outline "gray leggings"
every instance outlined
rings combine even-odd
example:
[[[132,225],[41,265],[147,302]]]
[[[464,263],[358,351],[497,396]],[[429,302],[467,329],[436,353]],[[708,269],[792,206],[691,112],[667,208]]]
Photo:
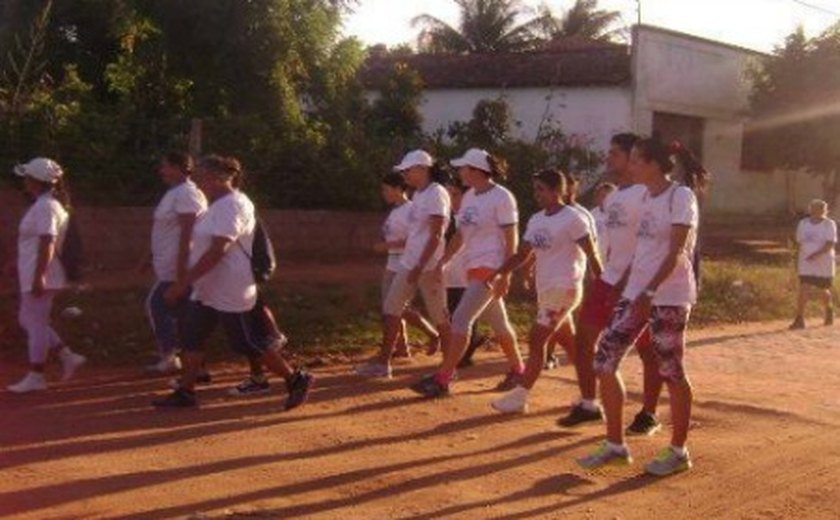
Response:
[[[508,318],[503,298],[494,298],[491,291],[484,283],[474,280],[469,282],[459,304],[452,317],[452,333],[464,336],[468,336],[476,319],[480,317],[488,323],[497,337],[509,336],[515,338],[515,332]]]

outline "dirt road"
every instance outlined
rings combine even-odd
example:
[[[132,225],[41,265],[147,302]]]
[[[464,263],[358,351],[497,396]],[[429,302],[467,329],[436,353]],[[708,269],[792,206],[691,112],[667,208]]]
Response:
[[[643,464],[668,442],[667,431],[650,438],[629,440],[636,462],[632,467],[589,473],[578,468],[573,460],[592,448],[604,432],[600,425],[567,431],[554,425],[575,395],[570,366],[547,373],[537,386],[529,415],[503,418],[490,411],[491,389],[504,369],[499,353],[486,353],[458,386],[454,397],[433,402],[417,400],[405,386],[432,363],[426,358],[400,368],[393,381],[370,383],[351,376],[347,365],[315,369],[320,381],[309,405],[291,413],[280,413],[281,392],[253,399],[226,398],[224,390],[244,375],[241,366],[217,367],[215,384],[201,392],[201,409],[162,412],[151,409],[148,401],[163,392],[164,380],[143,379],[125,371],[89,370],[78,381],[40,395],[18,396],[0,392],[0,517],[42,519],[99,518],[155,519],[160,518],[488,518],[511,519],[540,518],[840,518],[840,328],[816,328],[790,334],[781,323],[716,328],[692,333],[687,365],[698,393],[690,442],[696,469],[662,481],[641,475]],[[627,416],[637,411],[640,365],[632,353],[623,368],[632,392]],[[3,384],[20,374],[22,367],[0,368]],[[664,398],[660,413],[668,422],[667,404]]]

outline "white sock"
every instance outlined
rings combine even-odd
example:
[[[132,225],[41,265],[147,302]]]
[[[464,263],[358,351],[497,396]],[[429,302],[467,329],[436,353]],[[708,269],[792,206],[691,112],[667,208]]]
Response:
[[[680,447],[675,446],[671,445],[670,447],[671,449],[678,457],[683,458],[687,455],[687,450],[684,446]]]
[[[617,444],[610,441],[607,441],[607,445],[610,449],[611,450],[616,453],[625,454],[628,452],[627,446],[623,444]]]
[[[584,399],[580,399],[579,405],[584,409],[588,411],[593,411],[593,412],[598,410],[598,406],[596,400]]]

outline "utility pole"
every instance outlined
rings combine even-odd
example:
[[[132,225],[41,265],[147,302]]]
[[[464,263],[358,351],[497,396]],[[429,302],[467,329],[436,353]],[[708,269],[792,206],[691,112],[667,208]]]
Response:
[[[637,25],[641,25],[642,23],[642,0],[636,0],[637,8]]]

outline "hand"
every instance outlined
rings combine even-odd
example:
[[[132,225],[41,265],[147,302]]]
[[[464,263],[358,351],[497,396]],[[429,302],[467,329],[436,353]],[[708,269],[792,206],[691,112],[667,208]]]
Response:
[[[415,285],[418,283],[422,272],[418,265],[409,271],[408,279],[408,283]]]
[[[187,286],[180,282],[176,282],[167,289],[164,294],[164,301],[170,306],[174,306],[181,300],[186,296]]]
[[[46,281],[44,275],[34,278],[31,292],[33,296],[40,297],[45,293]]]

